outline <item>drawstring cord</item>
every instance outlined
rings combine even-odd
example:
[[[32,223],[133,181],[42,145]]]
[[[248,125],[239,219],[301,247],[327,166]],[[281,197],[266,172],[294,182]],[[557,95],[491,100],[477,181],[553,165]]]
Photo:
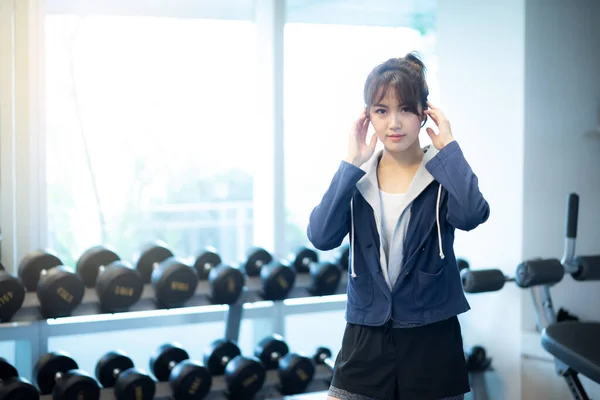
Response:
[[[436,217],[438,236],[438,243],[440,252],[439,255],[441,259],[445,258],[443,251],[442,243],[441,230],[439,216],[441,197],[442,187],[441,183],[439,186],[437,199],[436,212]]]
[[[350,207],[351,209],[351,252],[352,250],[351,259],[351,276],[356,279],[356,276],[354,268],[354,255],[353,257],[354,250],[354,229],[353,208],[353,199],[351,199]]]

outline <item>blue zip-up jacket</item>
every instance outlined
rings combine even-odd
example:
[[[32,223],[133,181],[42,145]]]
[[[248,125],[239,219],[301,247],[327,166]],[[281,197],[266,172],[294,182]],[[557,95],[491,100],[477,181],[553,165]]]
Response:
[[[395,327],[407,327],[424,325],[443,320],[467,311],[470,307],[464,294],[453,248],[455,229],[470,231],[486,221],[489,216],[489,205],[479,190],[477,178],[466,160],[458,143],[453,141],[439,151],[432,146],[425,148],[425,155],[407,193],[409,218],[405,236],[394,240],[390,247],[390,258],[384,255],[381,241],[380,208],[376,169],[381,153],[377,154],[361,168],[342,161],[320,203],[312,210],[307,229],[308,239],[319,250],[330,250],[339,246],[349,233],[351,245],[347,294],[346,319],[348,323],[376,326],[392,321]],[[386,263],[388,259],[392,262],[401,262],[400,274],[392,287]],[[402,256],[394,258],[394,253]]]

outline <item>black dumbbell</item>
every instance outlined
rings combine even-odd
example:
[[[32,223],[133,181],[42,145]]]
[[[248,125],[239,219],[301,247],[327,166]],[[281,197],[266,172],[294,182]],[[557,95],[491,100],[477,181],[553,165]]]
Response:
[[[263,248],[259,247],[250,247],[246,252],[246,259],[241,263],[240,268],[248,277],[259,277],[262,267],[268,264],[273,261],[273,257],[268,251]]]
[[[465,269],[469,269],[470,267],[470,265],[468,261],[462,258],[457,258],[456,260],[459,271],[461,271]]]
[[[22,259],[18,269],[18,274],[24,284],[27,291],[35,291],[39,301],[42,314],[47,318],[54,318],[67,316],[71,315],[72,311],[81,303],[85,290],[85,286],[78,276],[68,267],[63,265],[62,261],[52,252],[48,250],[43,251],[39,250],[28,254]]]
[[[323,262],[319,262],[318,254],[314,250],[304,247],[300,247],[296,253],[291,255],[292,264],[298,273],[310,273],[311,283],[307,289],[310,294],[314,296],[322,296],[334,294],[338,289],[341,281],[342,273],[341,267],[337,263]]]
[[[289,353],[289,347],[280,335],[275,334],[265,338],[259,342],[255,350],[255,355],[263,364],[267,370],[278,370],[280,383],[279,388],[280,393],[284,395],[291,395],[303,393],[310,383],[314,375],[315,369],[313,362],[310,358],[294,353]]]
[[[212,383],[212,377],[208,369],[203,365],[195,361],[191,361],[189,355],[182,347],[177,344],[163,344],[150,359],[150,368],[158,381],[164,382],[169,381],[172,391],[174,400],[199,400],[205,398],[210,391]]]
[[[213,342],[210,346],[205,349],[204,356],[204,363],[213,376],[225,375],[228,396],[232,399],[250,399],[254,397],[263,386],[266,378],[266,371],[264,366],[258,358],[254,357],[246,357],[241,355],[241,351],[235,342],[224,339],[220,339]]]
[[[52,394],[52,399],[57,400],[75,399],[82,400],[98,400],[100,397],[100,388],[96,380],[86,372],[80,370],[76,362],[64,352],[51,352],[40,358],[35,364],[33,373],[39,389],[42,395]]]
[[[315,352],[313,357],[313,361],[318,365],[327,365],[332,371],[334,368],[335,361],[332,357],[332,353],[331,350],[325,347],[318,347]]]
[[[338,251],[337,262],[338,264],[342,269],[343,270],[347,271],[349,267],[350,248],[350,244],[346,244],[342,246],[341,246]]]
[[[283,300],[287,298],[295,283],[296,277],[296,273],[289,263],[285,261],[279,261],[274,259],[262,267],[260,272],[260,276],[262,287],[262,296],[265,300],[276,301]]]
[[[156,389],[156,385],[154,381],[148,374],[141,370],[134,368],[134,363],[123,351],[117,350],[106,354],[97,362],[95,373],[98,380],[104,388],[114,388],[114,395],[117,400],[127,400],[131,399],[142,400],[153,400]]]
[[[15,314],[21,307],[24,301],[26,291],[24,285],[16,278],[7,272],[2,264],[0,264],[0,322],[7,322],[11,320]]]
[[[467,367],[469,372],[474,372],[483,371],[489,368],[491,364],[491,359],[487,357],[487,354],[485,350],[482,346],[474,346],[465,351],[465,356]]]
[[[196,290],[198,282],[198,278],[195,269],[186,264],[182,261],[175,257],[173,253],[163,242],[158,241],[155,243],[144,247],[141,252],[134,257],[134,264],[137,270],[141,273],[143,280],[147,283],[151,282],[154,289],[156,301],[162,306],[168,308],[181,307],[193,296]]]
[[[39,400],[39,393],[35,387],[26,380],[20,377],[15,367],[11,365],[8,361],[3,358],[0,358],[0,400]]]
[[[221,264],[222,260],[217,250],[212,246],[207,246],[202,250],[196,258],[193,265],[197,273],[199,281],[204,281],[208,280],[211,269]]]
[[[238,301],[243,292],[245,284],[245,276],[240,270],[224,263],[221,263],[211,268],[208,277],[210,288],[210,292],[208,296],[213,304],[224,304],[231,305]]]
[[[95,287],[96,291],[102,311],[107,312],[115,312],[126,311],[140,299],[143,289],[144,284],[140,273],[132,268],[130,264],[121,260],[119,256],[110,248],[103,246],[94,246],[83,253],[77,262],[76,267],[77,273],[86,287]]]

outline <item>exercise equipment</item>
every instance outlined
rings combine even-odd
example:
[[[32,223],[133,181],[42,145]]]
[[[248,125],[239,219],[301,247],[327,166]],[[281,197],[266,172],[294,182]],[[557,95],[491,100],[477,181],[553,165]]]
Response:
[[[240,270],[227,264],[222,263],[217,266],[210,269],[209,276],[210,292],[208,296],[212,303],[230,305],[236,303],[242,295],[245,284],[245,276]]]
[[[286,299],[294,285],[296,280],[296,271],[285,261],[272,260],[272,261],[262,267],[260,273],[260,277],[262,285],[262,295],[265,300],[278,301]]]
[[[461,271],[464,269],[469,269],[470,267],[470,265],[467,260],[466,260],[462,258],[457,258],[456,260],[459,271]]]
[[[485,378],[485,372],[491,369],[491,358],[488,357],[484,347],[476,345],[465,350],[465,356],[471,389],[470,398],[473,400],[489,400],[489,395]]]
[[[0,358],[0,400],[39,400],[40,396],[36,388],[26,380],[20,377],[16,368],[12,365],[4,358]]]
[[[206,246],[200,253],[196,258],[193,265],[197,273],[198,278],[200,281],[204,281],[208,280],[209,274],[211,269],[217,266],[223,262],[216,248],[212,246]]]
[[[337,260],[338,266],[339,264],[341,268],[346,271],[348,270],[350,253],[350,246],[349,244],[345,244],[340,247],[338,251]]]
[[[95,373],[98,380],[104,388],[113,388],[114,394],[116,400],[127,400],[131,399],[142,400],[153,400],[156,389],[156,385],[153,379],[143,371],[135,368],[132,360],[121,350],[106,353],[97,363]]]
[[[179,345],[175,343],[169,343],[160,346],[156,353],[150,358],[150,368],[157,380],[161,382],[169,382],[173,395],[174,400],[200,400],[205,398],[210,391],[212,383],[212,377],[208,369],[203,365],[195,361],[191,361],[188,353]]]
[[[174,308],[183,306],[194,294],[197,287],[198,281],[196,270],[174,256],[173,252],[162,242],[158,241],[144,247],[139,253],[134,256],[134,265],[139,272],[146,283],[151,282],[155,295],[157,301],[160,306],[168,308]]]
[[[119,256],[110,248],[103,246],[94,246],[85,251],[76,263],[76,272],[86,287],[95,287],[100,306],[103,312],[118,312],[125,311],[138,302],[142,294],[144,283],[141,275],[139,271],[135,270],[127,263],[121,260]]]
[[[242,294],[245,284],[245,276],[240,270],[224,263],[216,248],[212,246],[207,246],[199,253],[194,262],[193,267],[196,271],[199,281],[209,281],[209,292],[207,296],[213,304],[223,304],[230,305],[236,303]]]
[[[575,256],[575,244],[577,235],[579,196],[575,193],[571,193],[568,198],[567,211],[566,236],[562,259],[538,259],[526,261],[518,265],[515,277],[507,277],[499,270],[485,270],[481,271],[463,270],[461,274],[464,290],[469,293],[479,293],[498,290],[508,281],[514,281],[520,288],[530,288],[541,334],[541,346],[555,358],[556,372],[566,380],[569,389],[575,399],[588,400],[589,398],[580,381],[578,375],[583,375],[597,383],[600,383],[600,343],[597,339],[600,335],[600,322],[559,321],[553,305],[549,287],[562,281],[565,272],[578,281],[587,281],[600,280],[600,255],[584,256]],[[536,288],[541,289],[541,307],[538,297]]]
[[[52,394],[53,400],[64,400],[68,399],[89,400],[98,400],[100,397],[100,388],[95,379],[86,372],[80,370],[77,363],[65,353],[60,351],[49,353],[40,358],[34,366],[33,375],[35,377],[39,390],[42,395]]]
[[[319,262],[318,254],[313,250],[305,247],[301,247],[289,257],[293,266],[297,273],[302,274],[310,273],[311,282],[307,290],[312,296],[319,296],[332,295],[338,290],[342,276],[342,268],[339,264],[327,262]]]
[[[26,290],[23,284],[16,278],[7,272],[2,264],[0,264],[0,322],[9,322],[15,314],[22,306],[25,298],[25,294]]]
[[[266,369],[260,360],[255,357],[248,357],[241,355],[241,351],[235,342],[225,339],[218,339],[206,348],[204,352],[204,363],[213,376],[225,375],[226,388],[227,396],[231,399],[251,399],[258,393],[265,383],[266,375]]]
[[[249,248],[246,252],[246,259],[241,263],[240,268],[248,277],[256,277],[260,276],[260,273],[263,266],[268,264],[273,261],[273,257],[268,251],[263,248],[254,246]]]
[[[335,361],[332,357],[332,353],[330,349],[321,346],[317,348],[313,356],[313,361],[318,365],[325,365],[329,367],[333,372]]]
[[[85,287],[83,283],[70,267],[64,266],[62,261],[50,250],[39,250],[27,254],[22,260],[18,268],[18,274],[24,284],[27,291],[31,292],[35,291],[39,301],[42,315],[47,318],[57,318],[71,315],[72,311],[80,304],[83,298]]]
[[[259,342],[255,350],[255,355],[262,363],[266,370],[277,370],[279,378],[278,390],[281,395],[291,395],[304,393],[313,378],[315,371],[315,366],[310,358],[295,353],[291,353],[288,346],[282,337],[277,334],[266,337]]]
[[[473,372],[484,371],[489,369],[491,365],[491,358],[487,357],[486,349],[481,346],[476,345],[470,348],[465,351],[465,358],[467,363],[467,367],[469,372]]]

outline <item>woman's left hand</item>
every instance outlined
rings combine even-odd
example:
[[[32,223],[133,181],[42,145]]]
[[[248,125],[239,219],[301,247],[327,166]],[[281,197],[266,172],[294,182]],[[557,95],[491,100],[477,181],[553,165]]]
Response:
[[[432,141],[432,143],[436,149],[440,150],[447,145],[455,140],[452,134],[451,129],[450,123],[443,113],[439,108],[435,107],[429,102],[427,102],[429,109],[423,112],[430,117],[434,121],[440,131],[436,134],[434,130],[430,127],[426,128],[428,134]]]

